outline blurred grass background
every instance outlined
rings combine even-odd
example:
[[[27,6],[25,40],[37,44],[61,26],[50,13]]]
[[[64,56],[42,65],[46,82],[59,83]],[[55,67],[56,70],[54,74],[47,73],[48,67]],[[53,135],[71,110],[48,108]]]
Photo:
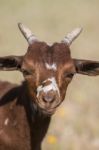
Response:
[[[0,0],[0,56],[11,55],[21,55],[25,53],[28,46],[27,43],[20,33],[17,27],[17,22],[22,22],[28,26],[40,40],[43,40],[49,42],[61,41],[67,33],[76,27],[81,26],[85,29],[78,39],[72,44],[71,49],[72,57],[96,60],[99,60],[99,0],[46,0],[16,0],[18,1],[10,0]],[[91,77],[79,75],[76,75],[71,83],[68,88],[66,99],[53,117],[48,133],[43,144],[43,150],[48,150],[99,150],[99,77]],[[0,72],[0,79],[20,83],[23,79],[21,73],[17,72]]]

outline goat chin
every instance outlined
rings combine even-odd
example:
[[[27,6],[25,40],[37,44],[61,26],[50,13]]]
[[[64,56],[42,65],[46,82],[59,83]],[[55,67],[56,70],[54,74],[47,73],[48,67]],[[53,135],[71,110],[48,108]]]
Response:
[[[56,109],[56,108],[47,109],[46,107],[46,109],[40,106],[39,107],[36,103],[32,103],[31,101],[30,105],[31,103],[30,107],[31,105],[31,109],[34,116],[36,114],[46,116],[51,116],[55,113]]]
[[[43,109],[41,110],[44,115],[48,116],[52,116],[55,112],[56,110],[55,109],[47,110]]]
[[[56,109],[57,108],[50,109],[46,109],[39,107],[38,109],[39,113],[45,116],[51,116],[55,113]]]

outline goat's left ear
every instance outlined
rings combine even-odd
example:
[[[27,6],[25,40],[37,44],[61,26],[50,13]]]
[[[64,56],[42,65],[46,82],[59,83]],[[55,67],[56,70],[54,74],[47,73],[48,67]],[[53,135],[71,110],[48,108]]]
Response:
[[[20,70],[23,58],[23,56],[8,56],[4,57],[0,57],[0,70],[3,71],[7,71]]]
[[[73,59],[74,61],[75,66],[76,70],[77,73],[86,75],[93,76],[99,75],[99,61],[84,60],[77,59]]]

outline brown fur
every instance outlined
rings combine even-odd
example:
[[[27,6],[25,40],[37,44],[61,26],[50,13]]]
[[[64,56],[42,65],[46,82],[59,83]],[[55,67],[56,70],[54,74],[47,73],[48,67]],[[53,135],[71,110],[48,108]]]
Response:
[[[51,115],[55,112],[57,107],[61,104],[65,97],[67,87],[75,73],[80,73],[90,75],[99,75],[99,62],[83,60],[72,59],[70,53],[69,47],[64,43],[55,43],[51,46],[49,46],[44,42],[36,42],[29,46],[27,53],[23,56],[12,56],[4,57],[0,58],[0,70],[18,70],[22,72],[25,79],[23,83],[19,86],[6,82],[0,82],[0,150],[41,150],[41,143],[47,132],[51,118]],[[54,90],[50,90],[46,93],[44,91],[40,93],[39,97],[37,97],[37,90],[38,86],[44,87],[51,84],[50,78],[54,78],[58,87],[60,93],[60,97],[58,92]],[[45,63],[51,64],[55,63],[58,69],[54,70],[52,69],[50,70],[46,68]],[[45,101],[45,97],[48,99],[52,98],[53,101]]]
[[[32,106],[30,104],[30,99],[27,93],[26,88],[26,83],[24,83],[20,86],[16,86],[11,84],[7,82],[0,82],[0,95],[3,94],[0,97],[0,150],[6,150],[4,149],[11,150],[40,150],[41,145],[40,147],[41,142],[44,137],[50,122],[50,117],[45,117],[34,107],[31,109]],[[7,126],[6,124],[5,126],[5,120],[9,118]]]

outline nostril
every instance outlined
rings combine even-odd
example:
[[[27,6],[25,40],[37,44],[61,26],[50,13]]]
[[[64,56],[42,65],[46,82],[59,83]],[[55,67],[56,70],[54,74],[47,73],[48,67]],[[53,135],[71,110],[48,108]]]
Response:
[[[47,95],[43,96],[43,101],[46,102],[53,102],[55,98],[55,96],[50,95]]]

